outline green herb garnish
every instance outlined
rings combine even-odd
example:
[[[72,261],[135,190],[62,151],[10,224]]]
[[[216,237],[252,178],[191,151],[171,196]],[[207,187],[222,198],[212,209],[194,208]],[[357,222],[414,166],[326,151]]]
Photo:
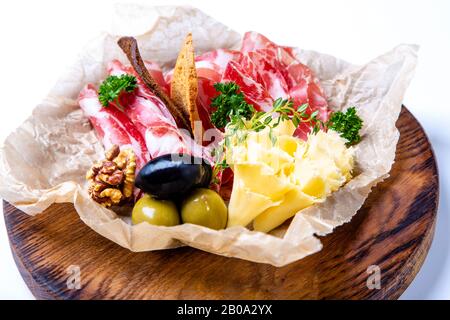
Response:
[[[314,111],[310,115],[307,111],[308,103],[295,108],[291,100],[279,98],[274,101],[272,110],[268,112],[256,111],[253,106],[247,103],[238,85],[233,82],[217,83],[213,86],[221,93],[213,99],[211,104],[216,110],[211,117],[211,122],[218,128],[226,128],[223,141],[215,151],[217,173],[228,166],[225,156],[226,150],[232,148],[233,143],[244,143],[250,131],[258,132],[266,128],[269,128],[269,137],[274,145],[276,142],[276,136],[272,131],[283,121],[292,121],[296,128],[302,123],[310,123],[314,134],[321,130],[331,129],[338,132],[342,137],[348,141],[347,146],[358,143],[361,139],[359,132],[362,127],[363,121],[356,113],[356,109],[352,106],[345,112],[338,111],[331,114],[329,120],[325,123],[318,118],[318,111]]]
[[[240,88],[235,82],[227,82],[225,83],[218,83],[214,84],[214,88],[221,93],[212,100],[211,106],[217,110],[211,115],[211,123],[218,128],[223,128],[231,121],[235,121],[239,118],[249,119],[255,111],[253,106],[245,101],[243,93],[239,92]]]
[[[305,104],[295,109],[292,100],[279,98],[273,102],[273,109],[269,112],[256,112],[249,121],[249,125],[247,125],[247,129],[253,130],[257,132],[262,130],[267,127],[271,129],[275,128],[283,121],[292,121],[295,127],[298,127],[300,123],[309,122],[316,125],[318,112],[316,111],[310,114],[306,113],[309,104]]]
[[[292,121],[296,128],[300,123],[307,122],[311,122],[314,127],[318,122],[317,115],[317,111],[311,114],[307,114],[308,104],[295,108],[291,100],[280,98],[274,101],[273,108],[270,112],[256,111],[253,106],[247,103],[237,84],[232,82],[226,83],[217,83],[213,86],[222,93],[213,99],[211,106],[218,109],[211,115],[211,122],[218,128],[226,127],[224,138],[218,149],[215,149],[214,156],[217,159],[215,167],[218,171],[222,170],[228,166],[225,155],[227,149],[231,149],[233,143],[244,143],[250,131],[258,132],[266,128],[269,128],[269,136],[272,144],[276,144],[277,138],[273,131],[282,121]]]
[[[329,120],[326,124],[326,127],[335,131],[339,132],[341,136],[348,141],[347,146],[353,145],[361,141],[361,137],[359,132],[362,127],[363,123],[362,119],[357,115],[355,107],[350,107],[344,112],[339,111],[331,114]]]
[[[100,103],[106,108],[109,104],[109,103],[114,102],[119,108],[123,109],[119,101],[119,97],[122,92],[132,92],[137,86],[137,80],[134,76],[127,74],[123,74],[119,76],[112,75],[106,78],[102,83],[99,88],[98,94]]]

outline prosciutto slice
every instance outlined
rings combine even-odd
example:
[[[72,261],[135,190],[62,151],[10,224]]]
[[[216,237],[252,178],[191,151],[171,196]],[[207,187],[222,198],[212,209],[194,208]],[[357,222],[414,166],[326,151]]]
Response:
[[[265,89],[272,99],[283,98],[288,98],[288,94],[289,88],[285,77],[282,73],[283,69],[279,67],[276,60],[272,59],[268,59],[265,55],[260,52],[256,51],[254,52],[249,52],[243,55],[240,62],[243,66],[253,74],[253,78],[263,85]]]
[[[196,61],[197,74],[199,78],[204,78],[209,79],[216,82],[219,82],[227,66],[230,61],[236,61],[240,59],[241,55],[240,51],[232,50],[222,49],[218,49],[213,51],[207,52],[201,55],[196,57],[195,61]]]
[[[138,87],[135,92],[121,95],[120,101],[123,106],[126,115],[144,138],[150,157],[153,158],[166,154],[175,153],[186,153],[211,160],[210,151],[203,148],[194,142],[187,132],[185,133],[177,127],[175,120],[162,101],[142,84],[138,81]],[[118,75],[132,72],[131,68],[127,67],[116,60],[110,63],[108,67],[108,73],[111,75]]]
[[[117,144],[122,148],[131,147],[136,155],[136,165],[138,170],[144,166],[150,159],[144,138],[125,114],[112,105],[108,107],[103,107],[99,101],[96,88],[91,83],[83,88],[80,93],[78,101],[81,108],[89,119],[105,149],[109,149],[112,145]]]
[[[254,69],[247,66],[247,69],[245,66],[234,61],[230,61],[226,68],[222,78],[222,82],[232,81],[236,83],[244,94],[246,99],[248,103],[252,104],[256,110],[263,111],[270,111],[272,108],[273,100],[270,96],[268,92],[261,82],[262,82],[262,78],[258,76],[256,80],[255,78]]]
[[[198,78],[198,89],[197,104],[197,108],[202,125],[204,130],[212,129],[215,127],[211,123],[210,118],[213,111],[210,106],[211,104],[211,99],[218,94],[213,85],[221,80],[215,81],[205,78]]]
[[[258,72],[263,75],[265,86],[270,93],[273,99],[279,98],[273,96],[274,93],[292,99],[297,107],[307,103],[309,104],[309,112],[319,110],[319,118],[324,121],[328,120],[329,112],[326,98],[320,86],[319,81],[315,77],[310,69],[295,58],[291,48],[279,46],[274,43],[262,35],[255,32],[248,32],[244,35],[241,50],[242,54],[255,58],[262,59],[263,63],[260,62],[256,64],[260,67]],[[275,90],[281,87],[282,91]],[[284,82],[280,79],[282,75]]]

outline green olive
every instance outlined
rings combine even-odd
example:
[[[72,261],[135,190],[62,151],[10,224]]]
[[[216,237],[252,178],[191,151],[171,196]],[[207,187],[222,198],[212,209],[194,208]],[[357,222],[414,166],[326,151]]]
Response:
[[[157,200],[146,194],[140,199],[136,203],[133,209],[132,214],[132,223],[137,224],[145,221],[149,223],[154,225],[165,226],[174,226],[179,224],[180,222],[179,214],[176,206],[173,202],[166,200]]]
[[[227,207],[220,195],[212,190],[200,188],[195,190],[186,197],[182,204],[181,215],[183,223],[191,223],[207,227],[218,230],[226,227],[228,215],[227,212]]]

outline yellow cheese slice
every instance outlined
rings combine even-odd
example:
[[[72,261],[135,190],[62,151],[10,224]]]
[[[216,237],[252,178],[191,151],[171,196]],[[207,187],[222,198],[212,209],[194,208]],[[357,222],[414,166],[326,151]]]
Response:
[[[230,200],[228,211],[229,212],[228,217],[227,227],[240,226],[246,226],[251,223],[252,220],[263,211],[270,207],[279,205],[281,201],[275,201],[268,197],[258,193],[253,192],[248,189],[244,188],[240,188],[238,192],[234,193],[234,194]]]
[[[267,209],[262,213],[255,218],[253,222],[254,231],[255,230],[264,232],[268,232],[275,228],[279,226],[288,219],[295,215],[299,211],[305,208],[310,206],[316,202],[316,199],[303,193],[301,189],[297,187],[288,192],[285,196],[283,200],[278,206],[274,206]]]
[[[295,129],[291,121],[284,121],[269,134],[269,130],[265,129],[259,132],[248,132],[243,139],[233,141],[234,146],[227,156],[227,161],[231,161],[231,166],[234,172],[234,182],[229,207],[228,227],[237,225],[246,226],[253,221],[253,226],[255,230],[267,232],[277,227],[301,210],[318,202],[322,202],[333,192],[337,190],[350,178],[354,163],[354,149],[345,147],[345,141],[338,133],[331,130],[327,132],[320,131],[316,134],[310,134],[306,142],[292,136]]]

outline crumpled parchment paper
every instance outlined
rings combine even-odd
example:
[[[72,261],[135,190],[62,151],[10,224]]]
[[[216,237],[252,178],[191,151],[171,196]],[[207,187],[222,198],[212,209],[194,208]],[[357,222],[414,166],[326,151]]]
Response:
[[[358,174],[347,184],[322,203],[300,211],[288,226],[283,226],[268,235],[238,227],[217,231],[195,225],[185,224],[173,227],[160,227],[144,223],[133,226],[111,211],[102,207],[88,197],[86,190],[85,173],[94,161],[103,157],[103,149],[88,121],[76,103],[77,94],[86,83],[98,83],[105,78],[106,63],[115,58],[128,62],[116,43],[118,36],[103,33],[86,47],[75,64],[61,77],[44,101],[35,108],[31,116],[7,138],[0,150],[0,196],[29,215],[39,214],[53,203],[71,202],[84,222],[95,231],[120,245],[133,251],[143,251],[172,248],[183,245],[187,245],[216,254],[280,266],[285,265],[321,250],[322,246],[316,235],[327,235],[336,227],[351,220],[376,184],[387,177],[394,160],[399,133],[395,126],[404,94],[414,71],[418,47],[413,45],[399,45],[391,51],[361,66],[352,65],[334,57],[311,51],[296,49],[297,58],[313,70],[321,82],[331,107],[337,110],[353,105],[357,107],[358,113],[364,120],[363,139],[355,148]],[[187,32],[192,32],[197,54],[217,48],[238,48],[241,36],[198,10],[190,7],[145,7],[133,5],[118,5],[115,28],[118,35],[136,35],[144,58],[157,62],[166,68],[173,66],[182,40]],[[130,24],[135,25],[131,34]]]

